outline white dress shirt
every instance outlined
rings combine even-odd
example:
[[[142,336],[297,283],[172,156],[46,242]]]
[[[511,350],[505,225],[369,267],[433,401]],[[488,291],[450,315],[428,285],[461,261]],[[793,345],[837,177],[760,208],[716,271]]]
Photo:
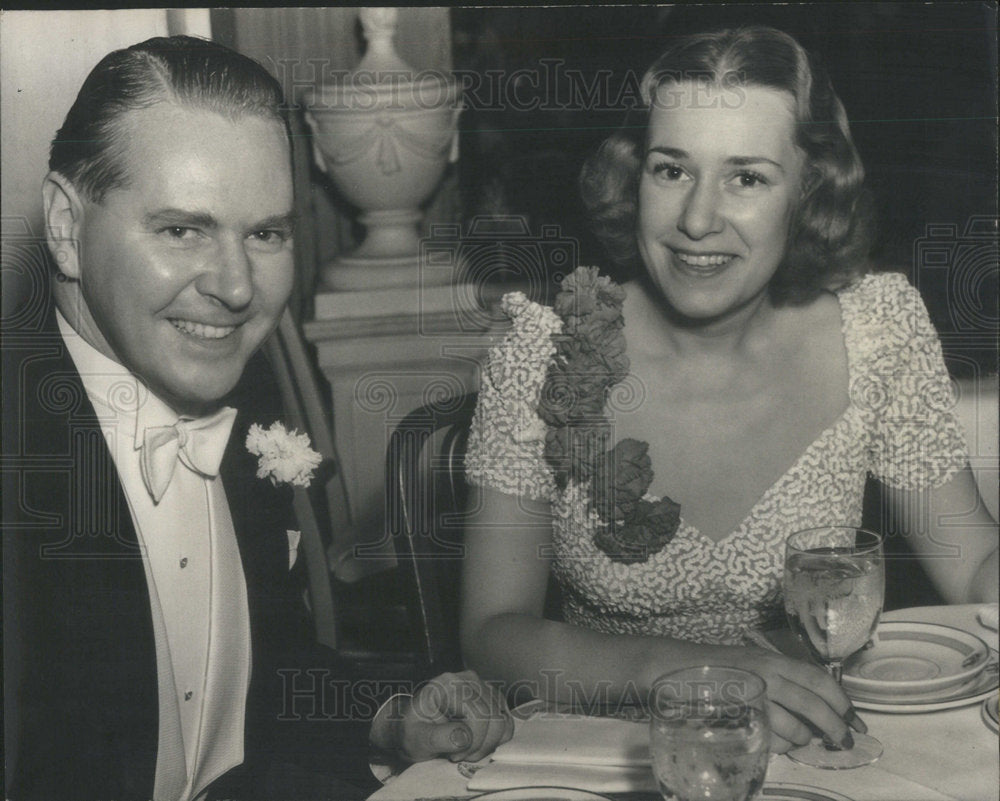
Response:
[[[122,365],[106,357],[83,340],[59,314],[58,326],[98,417],[122,485],[138,537],[151,603],[156,652],[159,707],[159,724],[154,801],[189,801],[197,798],[213,780],[243,761],[244,719],[251,664],[249,615],[245,578],[221,475],[208,479],[178,461],[169,484],[159,503],[155,503],[142,478],[140,462],[145,428],[177,424],[180,416],[153,394]]]

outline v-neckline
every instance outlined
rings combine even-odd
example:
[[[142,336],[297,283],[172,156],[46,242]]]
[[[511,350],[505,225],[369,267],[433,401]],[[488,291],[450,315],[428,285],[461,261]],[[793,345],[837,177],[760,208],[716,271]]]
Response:
[[[684,518],[682,513],[680,520],[680,527],[689,530],[699,539],[713,546],[719,546],[745,532],[755,517],[758,509],[776,493],[781,485],[793,474],[804,459],[824,441],[835,433],[838,428],[848,420],[849,415],[853,412],[855,407],[849,402],[838,418],[823,430],[799,455],[790,466],[767,487],[750,508],[734,529],[716,541],[705,534],[696,526]]]
[[[848,401],[841,413],[816,436],[781,474],[768,486],[751,506],[735,528],[717,540],[711,538],[683,516],[683,504],[679,522],[679,530],[689,530],[696,538],[714,546],[719,546],[745,532],[760,506],[769,499],[801,463],[821,442],[829,437],[844,423],[855,408],[848,392]],[[849,345],[845,311],[842,301],[842,290],[832,293],[837,303],[840,319],[840,335],[846,359],[847,375],[847,384],[849,388],[855,377],[855,357]]]

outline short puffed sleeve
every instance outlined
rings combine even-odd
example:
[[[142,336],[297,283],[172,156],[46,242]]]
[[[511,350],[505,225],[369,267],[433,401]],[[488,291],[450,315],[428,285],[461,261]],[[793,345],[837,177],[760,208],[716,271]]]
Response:
[[[557,488],[552,473],[544,460],[545,425],[537,411],[543,384],[556,351],[552,335],[562,331],[562,321],[551,309],[528,300],[524,293],[514,292],[503,296],[502,309],[512,322],[512,326],[501,342],[491,348],[487,358],[465,457],[466,476],[471,483],[503,492],[538,500],[553,501]]]
[[[840,294],[851,379],[850,388],[851,403],[867,418],[869,471],[892,488],[916,490],[941,486],[969,461],[963,429],[955,413],[956,395],[944,362],[940,342],[919,292],[900,273],[871,274]]]

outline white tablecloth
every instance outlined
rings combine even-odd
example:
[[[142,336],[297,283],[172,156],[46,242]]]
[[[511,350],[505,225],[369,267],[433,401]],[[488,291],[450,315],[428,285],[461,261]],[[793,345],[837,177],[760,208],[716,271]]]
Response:
[[[766,781],[800,784],[833,790],[858,801],[997,801],[1000,797],[1000,761],[997,735],[983,723],[979,703],[955,709],[919,714],[895,714],[861,711],[871,734],[883,742],[886,751],[877,764],[849,771],[825,771],[795,764],[785,756],[772,757]],[[455,764],[445,760],[434,760],[413,766],[372,796],[369,801],[411,801],[415,799],[474,796]],[[911,620],[951,625],[978,635],[996,650],[998,646],[998,633],[984,627],[976,620],[977,605],[914,608],[886,613],[883,620]],[[547,784],[559,784],[549,772]]]

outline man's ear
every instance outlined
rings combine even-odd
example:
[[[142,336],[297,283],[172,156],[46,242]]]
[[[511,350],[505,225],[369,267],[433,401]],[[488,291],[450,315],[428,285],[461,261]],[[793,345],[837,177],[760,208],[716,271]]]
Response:
[[[46,241],[60,271],[69,278],[79,280],[81,268],[81,252],[80,235],[84,211],[82,199],[73,184],[60,173],[51,170],[44,179],[42,188]]]

